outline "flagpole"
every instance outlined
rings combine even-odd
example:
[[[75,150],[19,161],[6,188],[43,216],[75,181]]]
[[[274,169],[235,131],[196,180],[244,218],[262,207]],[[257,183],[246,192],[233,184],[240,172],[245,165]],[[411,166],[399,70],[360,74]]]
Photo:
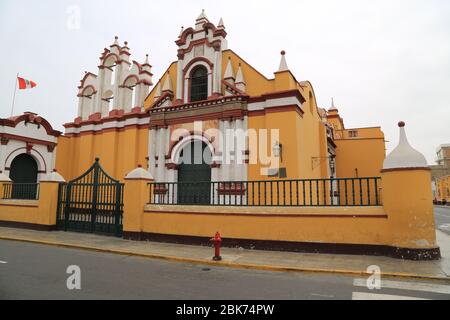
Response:
[[[18,72],[15,80],[15,88],[13,98],[11,113],[11,118],[14,114],[15,99],[16,95],[17,89],[18,76],[19,78],[19,74]]]

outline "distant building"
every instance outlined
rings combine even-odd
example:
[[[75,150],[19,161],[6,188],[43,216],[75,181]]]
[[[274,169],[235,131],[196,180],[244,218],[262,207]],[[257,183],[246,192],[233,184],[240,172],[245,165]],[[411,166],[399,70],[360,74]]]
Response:
[[[437,155],[436,159],[436,163],[440,166],[450,167],[450,144],[443,144],[443,145],[438,146],[436,155]]]
[[[450,175],[448,175],[436,179],[436,180],[432,182],[435,184],[435,204],[446,205],[450,205]]]
[[[436,165],[430,166],[431,170],[432,177],[433,195],[435,202],[439,204],[450,202],[450,194],[448,190],[448,184],[450,177],[450,144],[444,144],[439,146],[436,150]]]

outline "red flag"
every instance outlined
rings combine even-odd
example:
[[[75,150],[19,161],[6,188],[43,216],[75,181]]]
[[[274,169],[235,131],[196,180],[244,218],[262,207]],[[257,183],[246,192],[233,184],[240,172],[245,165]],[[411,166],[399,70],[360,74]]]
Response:
[[[23,78],[19,77],[18,76],[19,88],[19,89],[23,90],[24,89],[30,89],[36,87],[36,83],[30,80],[27,80]]]

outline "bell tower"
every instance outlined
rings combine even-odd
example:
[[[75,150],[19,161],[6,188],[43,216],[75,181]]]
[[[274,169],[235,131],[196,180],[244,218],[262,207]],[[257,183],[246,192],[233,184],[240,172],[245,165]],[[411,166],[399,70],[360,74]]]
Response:
[[[222,52],[227,49],[226,33],[224,24],[222,18],[217,26],[210,22],[203,10],[196,20],[194,28],[183,29],[179,37],[176,42],[178,49],[177,78],[175,104],[190,103],[190,96],[191,82],[193,75],[193,71],[201,65],[207,70],[207,98],[221,96]]]

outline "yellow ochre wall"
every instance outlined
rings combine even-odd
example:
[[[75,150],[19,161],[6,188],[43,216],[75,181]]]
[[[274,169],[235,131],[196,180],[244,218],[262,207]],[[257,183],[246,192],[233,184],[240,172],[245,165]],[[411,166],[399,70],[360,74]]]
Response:
[[[100,158],[100,163],[106,172],[114,178],[122,181],[127,174],[139,165],[147,168],[148,144],[148,128],[137,128],[133,127],[122,130],[97,133],[82,134],[79,136],[62,136],[58,138],[58,142],[56,162],[56,167],[59,173],[68,181],[78,177],[91,167],[97,157]]]
[[[223,238],[321,243],[368,244],[388,245],[390,240],[387,216],[382,207],[350,208],[296,208],[240,208],[224,207],[206,208],[191,206],[184,208],[151,205],[146,207],[145,211],[142,215],[142,231],[147,233],[209,237],[219,230]]]
[[[147,180],[141,179],[125,180],[124,232],[126,237],[143,234],[204,237],[212,237],[218,230],[224,239],[283,241],[302,243],[335,244],[351,244],[385,246],[392,248],[398,257],[409,256],[414,259],[435,259],[439,257],[439,249],[436,243],[436,238],[430,184],[430,171],[418,167],[417,169],[390,169],[381,173],[382,185],[385,192],[385,198],[382,206],[348,207],[221,207],[146,205],[148,194]]]
[[[380,128],[361,128],[359,129],[351,129],[340,131],[338,132],[342,134],[342,138],[334,140],[337,146],[336,153],[336,169],[338,178],[370,177],[378,177],[382,168],[385,157],[385,144],[384,135]],[[358,130],[358,138],[350,138],[348,135],[349,130]]]
[[[156,93],[156,89],[159,85],[162,91],[162,89],[164,84],[167,77],[168,76],[170,76],[172,83],[172,88],[174,96],[176,97],[176,93],[177,89],[176,87],[177,79],[177,62],[173,62],[166,71],[163,75],[161,79],[157,82],[146,98],[144,102],[144,107],[145,109],[149,109],[152,105],[154,102],[155,95]]]
[[[436,238],[435,225],[431,186],[430,182],[431,178],[430,170],[426,168],[419,168],[407,170],[399,169],[385,170],[382,172],[383,204],[385,209],[389,216],[389,225],[392,236],[392,244],[397,247],[414,248],[424,248],[436,247]]]
[[[282,146],[282,161],[279,166],[287,169],[287,179],[329,178],[327,154],[327,142],[325,125],[321,122],[311,88],[304,89],[307,100],[303,105],[303,116],[301,116],[295,111],[285,111],[271,112],[264,115],[249,116],[248,121],[248,125],[249,129],[267,129],[269,135],[271,129],[278,129]],[[249,180],[258,180],[277,179],[264,177],[260,173],[261,168],[266,166],[259,164],[249,164]],[[268,139],[267,146],[269,154],[272,153],[272,148],[275,142]],[[319,161],[313,161],[313,158],[319,158]]]
[[[21,223],[44,226],[52,226],[56,225],[56,214],[58,198],[58,183],[54,182],[41,182],[39,186],[39,200],[0,200],[0,222],[10,222]],[[2,191],[3,187],[2,183],[0,181],[0,191]]]

